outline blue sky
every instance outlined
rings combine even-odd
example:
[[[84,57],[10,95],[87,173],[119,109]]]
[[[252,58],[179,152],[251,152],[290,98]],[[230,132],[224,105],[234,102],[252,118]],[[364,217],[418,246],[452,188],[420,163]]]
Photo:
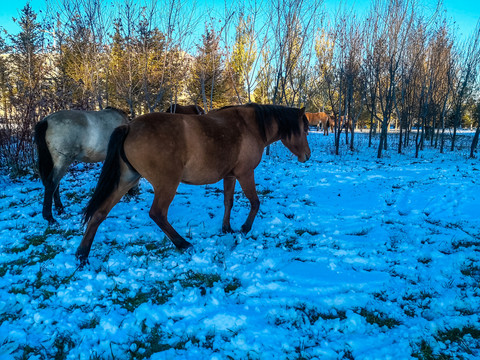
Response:
[[[458,26],[459,35],[465,36],[470,34],[473,30],[480,16],[480,0],[443,0],[444,8],[447,12],[447,16],[455,21]],[[20,10],[28,1],[11,1],[6,0],[2,5],[0,9],[0,27],[6,28],[9,33],[17,33],[18,27],[11,18],[19,16]],[[360,0],[357,1],[347,0],[344,2],[349,5],[353,5],[361,10],[367,8],[370,1]],[[46,4],[45,0],[30,0],[30,4],[37,13],[45,8]],[[222,6],[224,0],[197,0],[198,7],[209,5]],[[340,1],[338,0],[324,0],[327,8],[337,7]],[[436,2],[429,0],[420,1],[426,6],[432,6]]]

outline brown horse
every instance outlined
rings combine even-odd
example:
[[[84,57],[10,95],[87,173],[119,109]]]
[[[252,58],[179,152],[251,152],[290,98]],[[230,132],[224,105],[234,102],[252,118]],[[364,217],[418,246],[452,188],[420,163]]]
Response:
[[[69,167],[74,161],[91,162],[99,162],[105,160],[109,137],[117,126],[128,123],[128,117],[123,111],[110,107],[100,111],[64,110],[48,115],[35,125],[35,140],[37,147],[38,164],[40,176],[45,189],[42,215],[50,224],[55,222],[52,213],[52,196],[55,203],[55,207],[60,214],[64,210],[59,195],[59,183]]]
[[[341,126],[345,128],[345,129],[349,128],[347,129],[351,132],[353,132],[352,122],[350,118],[346,116],[341,116],[340,118],[340,122]]]
[[[324,112],[310,113],[305,113],[305,114],[307,118],[310,125],[312,126],[316,126],[318,131],[320,129],[320,125],[321,125],[324,131],[324,135],[328,135],[328,131],[329,127],[332,127],[332,122],[330,116]]]
[[[180,182],[197,185],[214,183],[224,179],[224,203],[225,209],[222,225],[222,232],[232,232],[230,217],[236,180],[238,180],[251,205],[249,214],[241,229],[246,234],[251,228],[260,204],[255,187],[254,170],[260,162],[265,147],[279,139],[302,162],[307,161],[311,155],[307,139],[308,125],[303,109],[289,108],[280,106],[249,104],[248,105],[227,107],[213,111],[205,115],[174,115],[163,113],[153,113],[140,116],[127,125],[119,127],[112,133],[106,159],[95,191],[84,213],[84,221],[87,225],[84,236],[75,254],[83,264],[86,260],[99,225],[103,222],[114,205],[121,199],[123,195],[143,177],[151,183],[154,189],[154,199],[149,214],[177,248],[184,249],[193,246],[176,232],[167,219],[168,210]]]
[[[353,125],[351,119],[347,116],[343,116],[345,115],[341,116],[340,117],[340,127],[343,129],[347,129],[347,127],[350,132],[353,132]],[[334,115],[332,115],[332,118],[336,120],[334,121],[331,122],[336,126],[337,123],[336,118],[338,118]]]
[[[205,113],[204,109],[196,105],[187,105],[185,106],[177,104],[171,104],[167,109],[165,112],[168,113],[185,114],[200,115],[205,114]]]

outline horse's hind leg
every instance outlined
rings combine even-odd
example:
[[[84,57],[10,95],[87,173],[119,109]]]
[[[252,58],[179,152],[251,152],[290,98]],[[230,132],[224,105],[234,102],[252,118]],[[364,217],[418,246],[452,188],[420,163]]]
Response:
[[[43,205],[42,214],[44,218],[50,223],[55,223],[52,213],[52,205],[53,199],[55,196],[55,204],[57,208],[57,200],[62,210],[63,208],[60,199],[58,188],[59,183],[61,179],[65,174],[70,163],[66,163],[60,167],[55,166],[52,171],[49,177],[44,181],[45,189],[44,200]]]
[[[53,196],[55,207],[57,211],[58,214],[62,214],[64,209],[64,207],[61,201],[59,191],[59,184],[58,184],[54,192]]]
[[[93,241],[95,235],[100,225],[106,218],[108,214],[111,210],[129,190],[137,184],[140,178],[138,175],[136,178],[127,180],[121,179],[118,187],[99,207],[92,216],[87,225],[86,231],[76,252],[76,256],[80,261],[81,263],[85,263],[88,257]]]
[[[173,243],[177,249],[186,249],[193,246],[187,241],[180,235],[176,231],[167,220],[168,210],[169,206],[173,200],[176,190],[176,186],[172,187],[166,188],[155,188],[155,194],[152,206],[150,210],[149,215]]]
[[[241,230],[244,234],[250,231],[254,220],[259,209],[260,203],[256,190],[253,170],[244,176],[238,178],[238,179],[243,191],[250,202],[251,208],[248,216],[244,224],[242,225]]]
[[[236,180],[232,175],[228,177],[224,178],[224,206],[225,210],[222,225],[222,233],[232,233],[233,231],[230,224],[230,218],[231,210],[233,206],[233,201],[235,184]]]

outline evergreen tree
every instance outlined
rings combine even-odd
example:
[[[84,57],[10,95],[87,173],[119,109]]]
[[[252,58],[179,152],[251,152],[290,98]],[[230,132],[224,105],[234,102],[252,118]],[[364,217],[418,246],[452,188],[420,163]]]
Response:
[[[125,39],[122,35],[122,24],[120,20],[114,21],[114,33],[112,37],[112,41],[109,55],[110,55],[108,67],[107,85],[108,105],[124,109],[126,101],[126,89],[129,83],[128,68],[127,63]]]
[[[219,41],[220,40],[214,29],[206,27],[206,31],[203,37],[202,45],[198,46],[198,54],[194,60],[192,72],[192,80],[189,85],[188,89],[192,101],[196,103],[201,101],[205,110],[208,111],[228,104],[226,93],[227,86],[224,74],[223,57],[220,50]]]
[[[256,58],[256,46],[255,35],[252,23],[249,17],[245,20],[241,15],[236,31],[235,43],[233,47],[232,56],[229,66],[229,69],[231,73],[230,79],[229,79],[240,103],[246,101],[251,102],[250,93],[252,91],[251,76],[252,67]]]
[[[6,165],[10,167],[13,173],[21,174],[34,164],[34,155],[31,140],[34,125],[39,119],[42,114],[39,108],[42,97],[42,85],[44,81],[44,65],[46,60],[42,54],[43,42],[43,35],[41,26],[37,19],[37,15],[28,3],[21,11],[18,21],[20,32],[16,35],[10,37],[13,52],[7,62],[11,65],[11,75],[13,80],[11,96],[11,102],[14,109],[12,116],[7,126],[8,137],[9,141],[2,152],[6,151],[1,158],[8,159]]]
[[[10,81],[11,81],[7,58],[8,47],[6,44],[4,39],[0,35],[0,118],[8,119],[11,112],[11,105],[10,100],[12,95]]]
[[[13,49],[12,60],[12,74],[15,79],[16,87],[15,105],[17,111],[21,111],[23,119],[33,123],[36,119],[35,115],[36,107],[38,103],[41,83],[43,79],[43,62],[41,54],[43,43],[43,35],[40,23],[37,20],[37,15],[28,3],[21,11],[21,16],[18,21],[21,31],[16,35],[10,37]]]

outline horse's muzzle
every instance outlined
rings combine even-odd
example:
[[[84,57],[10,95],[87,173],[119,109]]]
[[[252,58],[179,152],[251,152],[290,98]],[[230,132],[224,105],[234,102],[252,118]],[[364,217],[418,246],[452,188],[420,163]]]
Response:
[[[298,161],[302,163],[304,163],[309,160],[311,156],[311,152],[307,153],[306,153],[301,156],[298,157]]]

